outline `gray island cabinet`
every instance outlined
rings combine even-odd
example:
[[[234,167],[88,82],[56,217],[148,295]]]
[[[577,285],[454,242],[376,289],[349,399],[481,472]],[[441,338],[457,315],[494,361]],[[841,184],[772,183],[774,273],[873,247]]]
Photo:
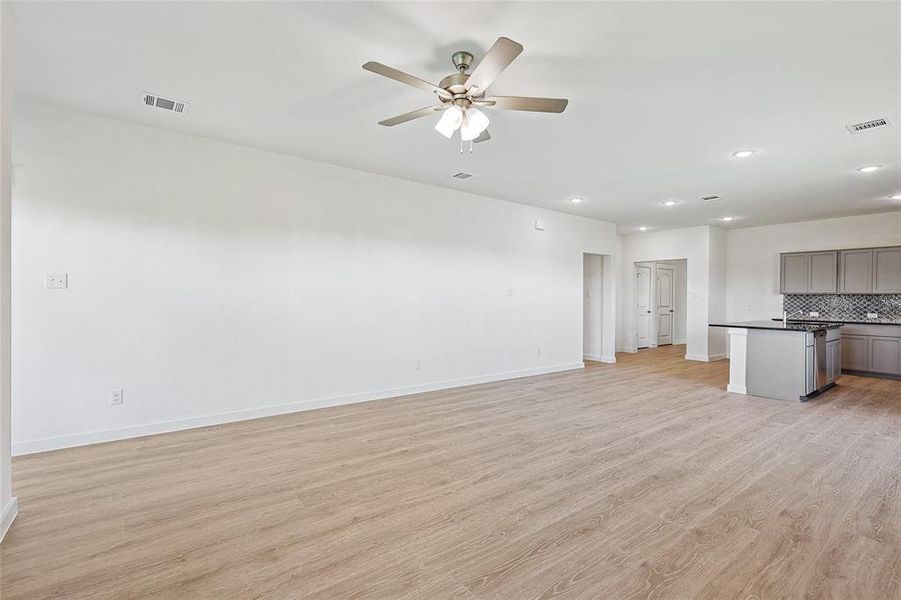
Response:
[[[784,324],[780,321],[750,321],[727,323],[711,323],[710,326],[727,328],[730,340],[730,379],[727,391],[763,397],[786,400],[806,400],[834,386],[842,371],[842,336],[840,324],[808,324],[792,323]]]

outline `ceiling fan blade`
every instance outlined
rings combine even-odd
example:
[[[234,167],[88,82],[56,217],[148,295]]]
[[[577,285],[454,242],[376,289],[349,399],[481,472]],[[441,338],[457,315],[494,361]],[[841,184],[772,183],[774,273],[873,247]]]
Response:
[[[430,106],[393,117],[379,122],[380,125],[391,127],[400,124],[419,118],[431,115],[438,111],[442,110],[445,107],[439,106]]]
[[[505,37],[500,37],[482,59],[470,75],[464,86],[467,91],[474,89],[483,93],[497,77],[524,49],[522,45]]]
[[[450,98],[451,96],[448,92],[428,82],[378,62],[370,61],[361,66],[363,69],[403,83],[407,85],[435,93],[444,98]]]
[[[489,133],[487,129],[486,128],[479,136],[472,140],[474,144],[475,143],[478,143],[487,141],[491,139],[490,133]]]
[[[560,113],[564,111],[568,104],[568,99],[529,97],[503,96],[492,96],[481,99],[480,102],[485,102],[484,106],[502,110],[511,110],[556,113]],[[487,104],[490,102],[494,104]]]

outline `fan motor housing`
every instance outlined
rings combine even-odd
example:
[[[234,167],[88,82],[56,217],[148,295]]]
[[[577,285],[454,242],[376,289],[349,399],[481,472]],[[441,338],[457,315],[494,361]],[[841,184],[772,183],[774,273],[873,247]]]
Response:
[[[444,89],[454,94],[466,92],[464,85],[470,76],[461,72],[446,77],[439,82],[439,87]]]

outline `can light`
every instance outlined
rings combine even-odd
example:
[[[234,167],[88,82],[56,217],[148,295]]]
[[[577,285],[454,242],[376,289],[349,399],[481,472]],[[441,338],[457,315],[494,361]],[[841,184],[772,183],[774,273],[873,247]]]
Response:
[[[901,193],[897,194],[895,194],[890,196],[889,198],[892,200],[901,201]]]
[[[867,166],[863,166],[858,168],[857,171],[861,173],[871,173],[876,171],[881,168],[881,165],[869,165]]]
[[[643,232],[648,230],[648,226],[638,226],[636,229],[639,231]]]
[[[736,158],[746,158],[751,156],[756,153],[756,150],[750,149],[744,149],[733,152],[732,156]]]
[[[578,204],[582,202],[583,200],[583,199],[579,197],[574,197],[576,198],[571,198],[570,201],[571,203]]]

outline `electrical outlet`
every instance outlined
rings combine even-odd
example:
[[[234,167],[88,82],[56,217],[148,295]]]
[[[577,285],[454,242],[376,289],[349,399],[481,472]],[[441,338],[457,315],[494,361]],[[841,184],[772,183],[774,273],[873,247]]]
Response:
[[[45,273],[44,284],[45,289],[67,289],[67,273],[56,272],[52,273]]]
[[[808,313],[810,317],[819,317],[819,312],[812,311]]]
[[[418,360],[415,361],[415,365],[414,369],[416,370],[420,370],[421,368],[421,360],[416,359]]]
[[[537,348],[536,356],[539,357],[542,355],[542,350],[539,346],[539,348]]]
[[[115,389],[110,391],[109,402],[110,406],[122,405],[124,400],[124,389]]]
[[[867,313],[866,317],[870,319],[874,319],[878,318],[878,313]]]

